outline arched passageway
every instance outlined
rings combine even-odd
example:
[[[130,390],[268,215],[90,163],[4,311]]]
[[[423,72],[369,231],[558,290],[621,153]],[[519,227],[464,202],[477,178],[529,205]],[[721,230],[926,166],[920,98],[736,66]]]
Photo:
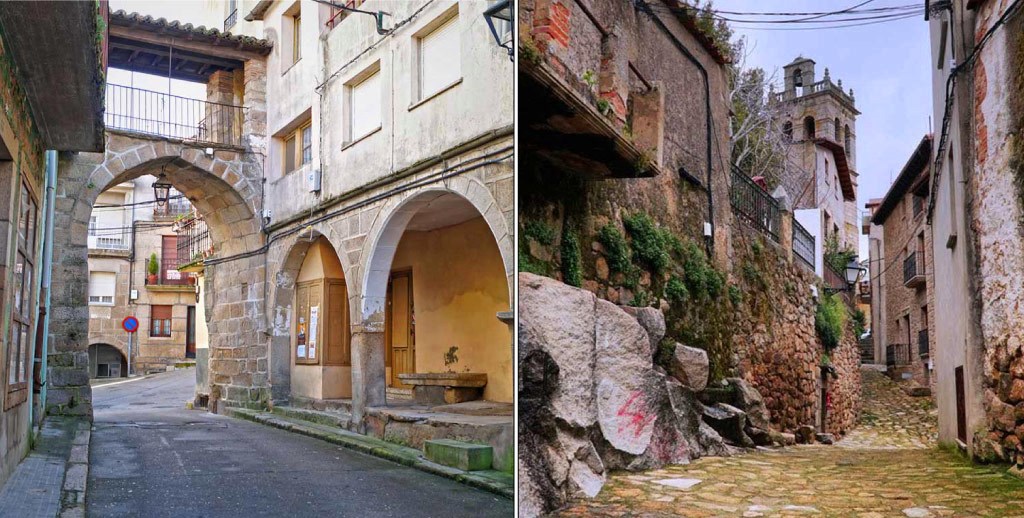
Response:
[[[88,353],[89,355],[89,378],[115,378],[128,376],[128,366],[127,359],[119,349],[109,344],[100,343],[90,345]]]

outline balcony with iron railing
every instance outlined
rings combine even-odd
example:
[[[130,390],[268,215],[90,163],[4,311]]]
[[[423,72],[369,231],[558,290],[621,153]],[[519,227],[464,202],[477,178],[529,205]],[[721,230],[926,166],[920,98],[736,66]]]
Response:
[[[899,367],[906,366],[911,364],[911,357],[910,353],[911,349],[909,344],[888,344],[886,347],[886,363],[887,367]]]
[[[161,204],[153,203],[153,216],[155,220],[159,220],[176,219],[182,217],[191,213],[193,209],[192,205],[184,196],[178,195],[171,195],[166,203]]]
[[[909,288],[917,288],[925,285],[925,276],[924,268],[919,258],[923,258],[915,252],[909,254],[904,261],[903,268],[903,273],[904,285]]]
[[[234,27],[237,22],[238,14],[238,9],[234,9],[228,16],[224,21],[224,32],[229,32],[230,29]]]
[[[130,234],[128,230],[124,230],[90,229],[87,241],[89,250],[94,251],[111,251],[127,253],[130,249],[131,245]]]
[[[188,272],[201,271],[203,261],[213,253],[213,246],[208,227],[201,215],[194,213],[189,216],[178,221],[174,229],[177,235],[177,270]]]
[[[195,278],[189,273],[181,272],[177,270],[177,255],[157,260],[157,274],[153,275],[148,275],[149,269],[150,259],[146,259],[146,274],[144,284],[146,288],[152,291],[194,291]]]
[[[815,237],[808,231],[794,218],[792,222],[793,230],[793,237],[792,246],[794,254],[802,263],[813,271],[815,268]]]
[[[775,242],[780,242],[781,216],[781,210],[778,203],[766,190],[756,183],[742,171],[734,167],[732,171],[732,183],[730,197],[731,205],[734,213],[743,219],[757,230],[766,234]]]
[[[107,129],[126,131],[204,144],[242,147],[241,131],[243,116],[243,107],[190,98],[126,86],[107,83],[106,91],[106,105],[104,120]]]
[[[930,356],[929,340],[928,329],[921,329],[918,334],[918,352],[919,356],[923,358]]]

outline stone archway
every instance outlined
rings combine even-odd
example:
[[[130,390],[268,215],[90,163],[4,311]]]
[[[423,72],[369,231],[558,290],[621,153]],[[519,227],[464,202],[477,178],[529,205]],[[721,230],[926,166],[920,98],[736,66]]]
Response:
[[[210,338],[211,411],[216,409],[218,399],[231,406],[258,406],[269,397],[267,369],[267,341],[261,331],[263,303],[264,262],[261,256],[249,257],[241,254],[260,250],[265,243],[258,218],[262,205],[259,188],[263,170],[258,159],[238,148],[199,148],[181,141],[107,131],[105,154],[87,153],[61,156],[58,169],[61,182],[57,194],[54,252],[50,364],[48,410],[54,413],[91,415],[91,392],[88,385],[87,229],[91,210],[99,194],[113,185],[145,175],[166,175],[167,181],[187,197],[206,220],[217,248],[212,263],[229,256],[235,259],[223,266],[208,264],[205,275],[206,304]],[[229,273],[219,277],[218,269]]]
[[[89,373],[89,378],[102,378],[125,377],[128,375],[128,365],[127,360],[123,352],[119,347],[107,343],[99,342],[90,344],[88,350],[90,360]]]
[[[453,195],[466,202],[484,219],[498,248],[504,270],[510,309],[513,305],[512,279],[514,265],[512,235],[497,203],[490,191],[481,183],[469,177],[456,177],[441,185],[432,185],[396,196],[380,209],[368,234],[359,261],[361,266],[358,298],[352,309],[353,423],[361,423],[367,407],[386,404],[385,385],[384,330],[386,297],[392,262],[406,228],[412,218],[435,200]]]

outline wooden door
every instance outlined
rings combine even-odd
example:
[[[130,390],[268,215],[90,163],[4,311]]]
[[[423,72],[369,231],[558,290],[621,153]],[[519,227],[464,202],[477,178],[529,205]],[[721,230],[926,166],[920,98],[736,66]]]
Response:
[[[187,311],[186,349],[185,354],[186,358],[196,358],[196,310],[195,306],[188,306]]]
[[[391,362],[391,378],[388,385],[397,388],[412,388],[398,379],[398,374],[415,372],[415,346],[413,294],[411,271],[392,272],[388,290],[386,318],[386,346]]]
[[[955,368],[956,415],[957,421],[957,435],[959,440],[967,445],[967,428],[966,419],[965,396],[964,366],[959,366]]]

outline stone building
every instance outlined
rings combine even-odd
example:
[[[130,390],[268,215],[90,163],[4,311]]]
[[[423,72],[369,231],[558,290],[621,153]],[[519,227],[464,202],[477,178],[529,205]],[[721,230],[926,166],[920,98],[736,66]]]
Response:
[[[0,363],[0,401],[0,487],[27,453],[42,418],[47,396],[46,385],[56,374],[48,371],[47,354],[54,342],[47,332],[51,311],[48,267],[54,251],[45,244],[54,227],[55,196],[57,152],[102,151],[102,81],[106,65],[106,36],[102,30],[107,2],[86,2],[63,5],[24,2],[5,4],[0,13],[0,103],[4,108],[0,122],[0,237]],[[74,88],[53,88],[54,84],[78,85]]]
[[[1022,161],[1020,135],[1024,112],[1024,89],[1019,72],[1024,64],[1024,5],[1023,1],[955,0],[951,2],[930,2],[926,11],[931,36],[933,83],[933,109],[936,127],[928,217],[934,232],[935,277],[944,281],[936,284],[938,342],[936,364],[940,440],[963,448],[977,459],[1014,463],[1018,474],[1024,469],[1024,336],[1024,316],[1019,309],[1024,301],[1024,291],[1017,277],[1024,268],[1024,237],[1020,170]]]
[[[886,260],[873,274],[885,279],[878,300],[884,299],[885,343],[885,360],[892,376],[897,379],[912,379],[919,385],[931,391],[935,385],[934,367],[936,331],[935,320],[936,303],[932,251],[932,228],[926,221],[925,212],[930,185],[930,160],[932,149],[932,135],[926,135],[920,142],[880,203],[873,207],[871,223],[883,228],[882,253]]]
[[[856,108],[852,89],[844,92],[842,81],[833,82],[827,67],[820,81],[815,77],[815,62],[809,58],[798,57],[784,67],[784,90],[774,94],[774,101],[778,103],[782,119],[778,122],[790,144],[788,148],[788,159],[792,166],[787,168],[780,182],[791,199],[795,210],[820,209],[822,238],[836,238],[841,248],[858,249],[859,237],[858,222],[856,156],[856,118],[860,113]]]
[[[151,175],[113,186],[100,194],[93,209],[89,229],[89,377],[122,377],[131,374],[144,374],[193,363],[196,357],[196,343],[205,332],[205,322],[201,322],[197,314],[196,279],[191,274],[178,271],[178,237],[175,231],[176,223],[192,212],[192,205],[180,194],[171,188],[167,202],[157,205],[152,184],[159,180]],[[127,316],[135,316],[140,324],[129,345],[128,334],[121,326]]]
[[[870,324],[872,347],[871,364],[883,364],[885,360],[885,349],[887,337],[887,313],[885,309],[887,305],[887,292],[886,275],[882,274],[886,267],[886,259],[884,245],[884,227],[873,222],[872,217],[882,200],[878,198],[872,198],[865,205],[865,211],[862,216],[862,233],[868,236],[868,257],[867,276],[868,290],[870,298]]]

